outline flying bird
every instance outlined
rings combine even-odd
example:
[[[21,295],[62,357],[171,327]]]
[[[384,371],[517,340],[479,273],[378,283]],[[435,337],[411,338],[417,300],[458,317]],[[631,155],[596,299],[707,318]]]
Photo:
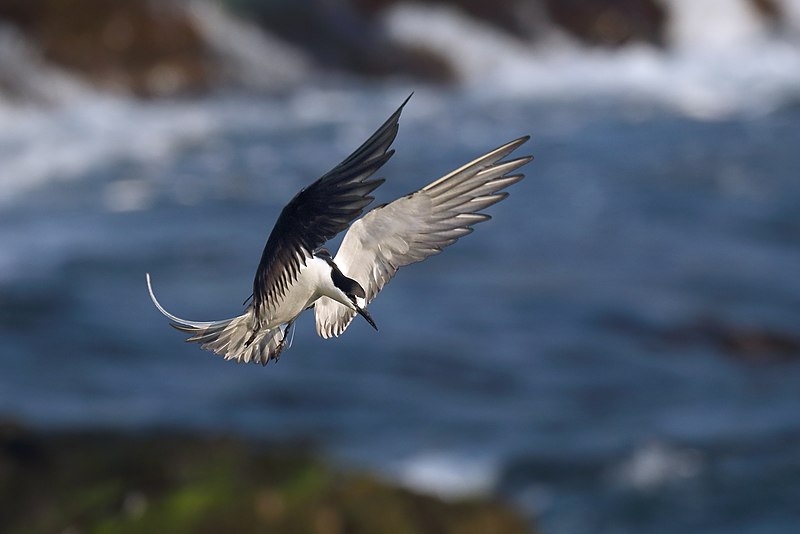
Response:
[[[525,177],[516,171],[531,160],[531,156],[505,159],[530,137],[521,137],[485,154],[414,192],[373,209],[356,221],[373,199],[371,194],[385,180],[371,178],[395,153],[390,147],[398,132],[398,122],[407,99],[368,140],[332,170],[301,191],[283,208],[265,245],[254,279],[252,296],[243,314],[226,320],[207,322],[188,321],[171,314],[156,299],[148,272],[146,278],[150,297],[158,310],[171,321],[172,327],[192,335],[186,341],[195,342],[228,360],[266,364],[271,360],[277,360],[287,344],[287,337],[294,322],[303,311],[314,308],[317,333],[325,339],[341,335],[358,313],[377,331],[377,325],[367,310],[368,305],[401,268],[438,253],[472,231],[474,225],[490,219],[482,210],[506,198],[509,193],[501,191]],[[347,228],[348,230],[334,258],[322,245]]]

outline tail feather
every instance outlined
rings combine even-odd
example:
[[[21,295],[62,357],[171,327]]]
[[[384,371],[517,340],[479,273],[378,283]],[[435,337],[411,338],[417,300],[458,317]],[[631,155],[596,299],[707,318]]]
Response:
[[[260,330],[253,336],[254,316],[252,306],[248,307],[244,314],[227,320],[203,322],[185,320],[170,313],[160,304],[155,296],[148,272],[146,276],[148,288],[151,299],[158,310],[171,321],[170,325],[178,330],[190,334],[186,341],[199,343],[202,348],[213,352],[228,360],[234,360],[238,363],[260,363],[265,366],[270,360],[277,360],[282,349],[286,326],[282,325],[268,330]]]

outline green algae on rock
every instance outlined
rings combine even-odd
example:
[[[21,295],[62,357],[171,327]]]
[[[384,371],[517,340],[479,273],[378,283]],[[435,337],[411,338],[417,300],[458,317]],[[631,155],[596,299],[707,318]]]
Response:
[[[82,433],[39,435],[10,424],[0,425],[0,532],[11,533],[89,532],[110,533],[213,533],[220,532],[414,534],[419,533],[510,534],[527,532],[528,524],[502,504],[477,499],[450,503],[402,489],[365,474],[344,473],[330,467],[306,452],[230,439],[151,434]]]

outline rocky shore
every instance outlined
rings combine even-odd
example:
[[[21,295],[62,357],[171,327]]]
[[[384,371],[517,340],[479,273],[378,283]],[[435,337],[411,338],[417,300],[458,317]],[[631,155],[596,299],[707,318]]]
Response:
[[[9,423],[0,424],[0,530],[5,533],[156,532],[186,533],[249,532],[281,533],[285,532],[375,534],[431,533],[492,534],[529,532],[529,525],[504,505],[484,500],[448,502],[402,489],[364,473],[346,473],[331,467],[300,447],[279,447],[228,438],[209,438],[170,434],[125,434],[101,432],[38,434]]]
[[[247,65],[233,73],[230,64],[247,60],[246,55],[259,56],[251,68],[272,70],[260,79],[266,89],[283,88],[305,65],[317,72],[340,72],[369,77],[409,77],[435,83],[457,83],[457,70],[448,58],[424,46],[395,40],[382,22],[384,14],[405,0],[353,0],[333,4],[322,0],[290,2],[283,0],[226,0],[220,9],[209,2],[126,0],[10,0],[0,3],[0,30],[7,26],[22,34],[45,62],[102,89],[145,97],[170,97],[205,93],[221,85],[242,83],[248,79]],[[640,42],[667,48],[666,33],[670,18],[669,2],[654,0],[602,0],[591,2],[580,0],[502,0],[490,4],[476,0],[424,0],[416,5],[438,6],[461,13],[531,45],[554,32],[568,35],[587,46],[614,47]],[[763,18],[779,31],[785,16],[780,0],[741,0],[750,3],[753,16]],[[0,91],[8,96],[25,91],[14,86],[17,75],[4,68],[0,53]],[[208,30],[209,9],[215,9],[228,18],[228,26],[220,31]],[[259,32],[276,47],[259,50],[251,44],[262,39],[251,31]]]
[[[183,5],[169,2],[158,3],[141,0],[10,0],[0,4],[0,20],[17,28],[34,44],[46,62],[75,74],[104,89],[129,92],[141,96],[167,96],[207,90],[211,87],[216,68],[212,60],[208,44]]]

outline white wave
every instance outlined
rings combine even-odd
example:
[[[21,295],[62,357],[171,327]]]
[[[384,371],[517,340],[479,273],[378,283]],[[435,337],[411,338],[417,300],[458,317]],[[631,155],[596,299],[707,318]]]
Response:
[[[704,0],[699,2],[695,0],[666,0],[669,14],[668,39],[672,47],[692,51],[717,51],[758,41],[770,34],[769,22],[759,15],[753,3],[749,0]]]
[[[115,160],[154,161],[165,157],[177,147],[207,135],[210,131],[220,128],[224,121],[210,101],[180,101],[142,102],[100,92],[69,74],[46,63],[34,45],[14,27],[0,25],[0,207],[22,194],[42,187],[55,180],[67,180],[84,175],[92,169]],[[296,85],[308,75],[309,63],[303,55],[244,22],[235,20],[217,5],[207,1],[196,1],[186,6],[212,49],[218,54],[224,77],[233,84],[258,89],[281,89]],[[107,187],[105,198],[109,210],[142,209],[151,197],[140,185],[124,182]]]
[[[471,91],[529,99],[587,99],[602,97],[651,100],[696,118],[716,118],[738,113],[766,112],[800,97],[800,47],[788,36],[775,34],[768,25],[743,4],[748,0],[708,0],[729,6],[716,6],[726,15],[710,16],[694,0],[671,0],[672,21],[668,33],[673,43],[666,51],[642,43],[611,50],[586,48],[556,31],[544,42],[532,43],[520,40],[449,7],[399,4],[386,12],[384,23],[390,35],[398,41],[428,48],[449,59],[465,84]]]
[[[119,98],[97,95],[92,98],[80,97],[54,109],[29,106],[0,106],[0,206],[24,193],[41,187],[54,180],[65,180],[80,176],[99,165],[116,160],[154,161],[164,157],[183,143],[201,138],[216,127],[212,111],[197,103],[145,103]],[[117,202],[116,209],[124,209],[123,205]]]
[[[52,105],[67,102],[81,95],[86,95],[92,91],[88,86],[69,74],[48,64],[43,60],[35,46],[21,33],[14,27],[0,23],[0,106],[11,106],[11,99],[27,102],[43,103]]]
[[[800,0],[781,0],[779,4],[788,26],[788,30],[792,32],[796,38],[800,38]]]
[[[85,174],[88,170],[115,159],[151,160],[160,158],[169,153],[176,145],[203,135],[213,128],[214,122],[202,105],[191,103],[145,103],[102,93],[67,73],[44,62],[35,46],[13,27],[0,25],[0,207],[24,193],[42,187],[53,180],[68,179]],[[140,194],[137,201],[122,201],[119,188],[108,193],[110,209],[133,209],[146,198]]]
[[[391,475],[402,485],[413,490],[447,499],[456,499],[489,494],[496,485],[498,475],[497,466],[490,462],[471,457],[466,457],[435,452],[428,452],[409,458],[391,468]]]
[[[207,1],[195,1],[189,5],[189,11],[205,39],[221,60],[221,67],[229,81],[257,89],[280,89],[295,86],[309,76],[311,62],[302,52],[241,19],[234,18],[218,4]]]
[[[639,490],[651,490],[670,483],[692,478],[698,476],[703,468],[704,461],[701,453],[693,449],[677,448],[658,441],[653,441],[634,451],[632,455],[618,466],[613,474],[613,478],[620,484]]]

